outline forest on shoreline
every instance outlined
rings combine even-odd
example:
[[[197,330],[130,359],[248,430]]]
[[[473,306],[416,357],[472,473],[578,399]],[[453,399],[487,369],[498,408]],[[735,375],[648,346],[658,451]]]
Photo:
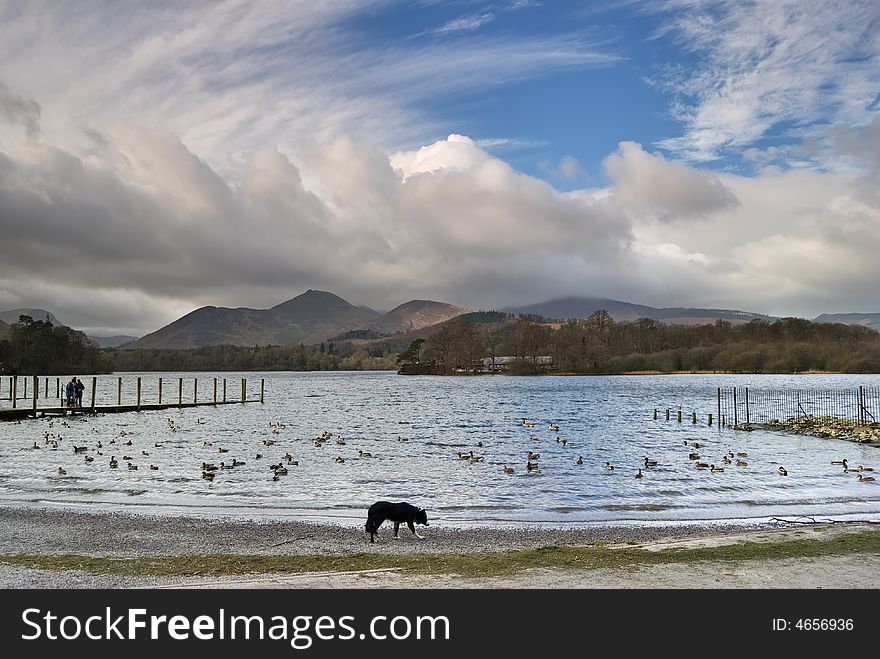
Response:
[[[714,372],[767,374],[813,372],[880,373],[880,332],[856,325],[814,323],[792,317],[771,322],[757,320],[738,325],[720,320],[711,325],[669,325],[651,319],[617,322],[606,312],[600,311],[585,319],[556,322],[534,317],[515,317],[495,312],[473,312],[442,324],[435,331],[415,340],[398,336],[330,341],[314,346],[212,346],[182,350],[158,349],[142,350],[97,348],[82,332],[25,317],[12,326],[11,334],[0,342],[0,366],[7,372],[40,375],[137,371],[305,371],[396,370],[404,374],[477,374],[493,370],[511,374],[594,374]],[[504,369],[486,369],[484,359],[504,361]]]
[[[722,372],[763,374],[817,371],[847,373],[880,373],[880,333],[863,326],[813,323],[803,319],[789,318],[771,322],[755,320],[737,326],[721,319],[710,325],[669,325],[650,319],[622,322],[615,322],[607,312],[599,311],[585,319],[551,323],[520,319],[512,323],[482,323],[459,319],[451,321],[425,340],[415,340],[397,358],[403,374],[447,374],[484,372],[491,369],[484,361],[487,357],[505,360],[503,372],[514,374],[597,374],[703,372]]]

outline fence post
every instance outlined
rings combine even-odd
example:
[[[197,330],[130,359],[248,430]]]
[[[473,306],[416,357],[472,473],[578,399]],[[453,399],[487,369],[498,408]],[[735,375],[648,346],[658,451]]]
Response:
[[[39,390],[38,383],[38,376],[34,375],[33,378],[33,415],[35,419],[37,416],[37,408],[38,388]]]
[[[746,423],[749,424],[750,422],[749,396],[749,389],[747,386],[745,389],[745,399],[746,419]]]
[[[183,377],[179,378],[178,387],[178,408],[182,407],[182,395],[183,381]]]
[[[263,404],[264,402],[264,378],[261,378],[260,391],[260,403]]]
[[[717,417],[719,421],[719,426],[720,428],[721,412],[721,389],[719,386],[717,389]]]
[[[222,385],[222,402],[226,404],[227,398],[227,383],[226,378],[223,378]]]
[[[198,403],[197,402],[197,393],[198,383],[198,379],[197,376],[194,380],[193,401],[194,404]]]
[[[11,390],[12,408],[16,408],[17,404],[16,399],[17,401],[17,375],[11,378]]]
[[[91,395],[91,413],[94,415],[96,412],[96,384],[97,378],[93,376],[92,378]]]
[[[734,419],[734,426],[738,425],[738,421],[737,398],[737,387],[733,387],[733,397]]]
[[[24,380],[24,390],[23,399],[27,399],[28,397],[28,380],[26,377]]]
[[[56,378],[56,398],[60,398],[61,397],[60,392],[60,378]]]
[[[158,383],[158,404],[161,405],[162,403],[162,391],[163,379],[159,376]]]
[[[140,411],[141,407],[141,377],[137,377],[137,394],[136,401],[137,411]]]
[[[216,406],[217,404],[217,379],[215,376],[213,379],[213,405]]]
[[[44,399],[49,397],[49,379],[47,376],[45,379],[44,395]]]
[[[710,428],[713,424],[713,416],[710,412],[708,415],[708,426],[710,426]]]
[[[864,413],[865,406],[864,405],[864,395],[863,386],[859,386],[858,397],[858,403],[859,421],[860,425],[864,425],[866,421],[866,416]]]
[[[122,377],[118,377],[117,388],[117,405],[121,405],[122,380]]]
[[[245,403],[246,399],[246,379],[242,378],[241,383],[241,403]]]

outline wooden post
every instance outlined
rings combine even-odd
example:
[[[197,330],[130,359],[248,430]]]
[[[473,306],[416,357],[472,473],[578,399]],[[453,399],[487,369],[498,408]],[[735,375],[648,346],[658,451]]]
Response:
[[[737,397],[737,387],[733,387],[733,397],[734,419],[734,426],[738,425],[738,420]]]
[[[162,388],[163,380],[160,376],[158,379],[158,399],[157,401],[160,406],[162,402]]]
[[[749,389],[747,386],[745,389],[745,401],[746,419],[746,423],[749,424],[750,422],[749,396]]]
[[[713,416],[710,412],[708,415],[708,426],[710,426],[710,428],[713,424]]]
[[[670,420],[670,411],[667,407],[665,414],[665,418],[667,422],[668,421]]]
[[[222,402],[226,404],[227,398],[227,383],[226,378],[223,378],[222,385]]]
[[[178,389],[178,408],[182,407],[182,397],[183,381],[183,377],[179,378]]]
[[[96,384],[97,378],[93,376],[92,378],[91,395],[91,411],[94,416],[96,409]]]
[[[17,404],[16,399],[17,401],[17,375],[11,378],[11,390],[12,408],[16,408]]]
[[[245,403],[246,399],[246,379],[242,378],[241,383],[241,403]]]
[[[198,379],[194,378],[193,400],[194,405],[198,402],[197,399],[197,395]]]
[[[61,397],[60,390],[60,378],[56,378],[56,398],[60,398]]]
[[[137,411],[140,411],[141,407],[141,377],[137,377],[137,385],[136,390],[137,392],[136,397],[136,401]]]
[[[45,379],[44,395],[44,399],[49,397],[49,379],[47,376]]]
[[[680,407],[679,406],[677,413],[677,422],[680,423],[682,422],[682,411]]]
[[[721,412],[721,389],[719,386],[717,389],[717,413],[720,425],[722,417]]]
[[[653,413],[653,420],[655,420],[656,421],[658,417],[658,412],[657,408],[654,408]]]
[[[264,378],[261,378],[260,391],[260,403],[263,404],[264,402],[264,382],[265,382]]]
[[[858,395],[858,417],[860,425],[865,425],[866,416],[864,413],[864,395],[863,386],[859,386]]]
[[[38,376],[34,375],[33,378],[33,396],[32,403],[33,415],[35,419],[37,416],[37,407],[38,389],[39,391],[38,382]]]
[[[697,413],[694,411],[692,414],[692,424],[696,425],[697,421]]]
[[[122,382],[122,377],[118,377],[117,388],[117,405],[121,405]]]
[[[23,399],[27,399],[28,397],[28,380],[26,377],[24,380],[24,390]]]
[[[218,392],[217,385],[218,381],[216,377],[214,377],[213,380],[213,405],[216,406],[217,404],[217,390]]]

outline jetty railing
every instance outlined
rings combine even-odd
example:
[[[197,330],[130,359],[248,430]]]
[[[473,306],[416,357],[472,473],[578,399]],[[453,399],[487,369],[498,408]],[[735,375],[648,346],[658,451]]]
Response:
[[[236,387],[227,388],[227,378],[211,377],[178,377],[176,382],[162,377],[122,376],[97,376],[81,377],[85,386],[81,406],[69,407],[66,403],[65,391],[68,378],[28,375],[0,376],[0,421],[35,416],[74,413],[124,412],[133,411],[264,402],[265,392],[265,379],[260,380],[258,397],[248,398],[249,393],[253,395],[253,386],[249,391],[246,377],[240,379],[240,396],[233,393]],[[209,387],[199,386],[200,381],[209,381]]]
[[[880,422],[880,388],[860,386],[856,388],[836,389],[752,389],[748,387],[726,387],[717,389],[717,415],[728,425],[736,425],[744,423],[763,423],[808,417],[829,417],[857,422],[861,424]]]

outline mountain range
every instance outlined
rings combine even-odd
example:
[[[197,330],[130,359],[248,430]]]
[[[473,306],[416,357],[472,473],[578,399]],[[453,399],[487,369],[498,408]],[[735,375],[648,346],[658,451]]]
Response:
[[[202,307],[129,345],[128,348],[172,348],[179,349],[222,344],[245,345],[282,345],[294,343],[316,344],[351,330],[372,330],[378,334],[395,334],[440,323],[468,310],[443,303],[420,300],[410,301],[383,315],[367,307],[356,307],[333,293],[311,290],[269,309]]]
[[[615,321],[632,321],[641,318],[648,318],[682,325],[710,324],[720,319],[736,323],[744,323],[756,319],[772,321],[773,317],[761,314],[736,310],[693,308],[656,308],[612,299],[585,297],[568,297],[525,306],[501,309],[507,313],[536,315],[551,319],[585,318],[600,310],[606,310]]]
[[[215,345],[282,345],[294,343],[315,344],[324,341],[358,338],[373,339],[390,336],[400,339],[429,336],[440,325],[464,314],[473,314],[473,310],[441,302],[426,300],[411,300],[383,314],[367,307],[355,306],[333,293],[311,289],[270,309],[232,308],[210,306],[202,307],[139,339],[128,336],[106,337],[89,337],[102,347],[121,347],[135,349],[184,349]],[[631,321],[640,318],[649,318],[671,324],[711,324],[720,319],[737,324],[755,320],[774,321],[775,317],[747,311],[705,308],[658,308],[605,298],[585,297],[568,297],[530,305],[502,309],[505,313],[539,316],[549,320],[584,318],[603,308],[617,321]],[[821,314],[814,321],[863,325],[880,331],[880,313],[852,313],[848,314]],[[54,315],[44,309],[15,309],[0,313],[0,340],[9,332],[9,326],[23,314],[61,324]]]

